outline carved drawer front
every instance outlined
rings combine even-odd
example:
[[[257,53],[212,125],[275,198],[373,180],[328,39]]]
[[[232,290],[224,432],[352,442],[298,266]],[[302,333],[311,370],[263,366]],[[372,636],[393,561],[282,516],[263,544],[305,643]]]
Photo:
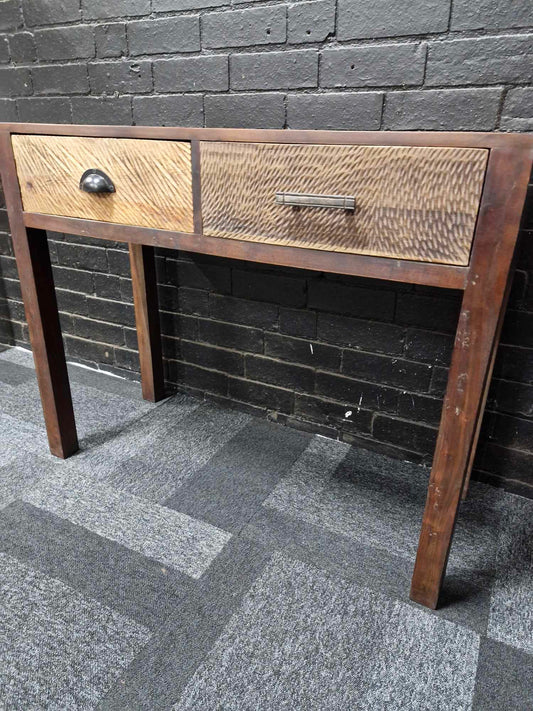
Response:
[[[127,139],[23,135],[13,135],[12,139],[24,210],[33,212],[193,233],[191,151],[189,142]],[[80,180],[91,169],[101,171],[112,181],[114,192],[86,192],[80,188]]]
[[[373,255],[447,264],[467,265],[469,258],[488,155],[486,149],[378,146],[319,145],[216,142],[201,142],[201,182],[203,229],[205,234],[219,237],[341,252]]]

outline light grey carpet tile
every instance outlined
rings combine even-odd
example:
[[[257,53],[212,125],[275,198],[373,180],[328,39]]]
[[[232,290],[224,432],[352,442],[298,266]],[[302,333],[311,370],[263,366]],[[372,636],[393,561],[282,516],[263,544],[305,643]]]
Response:
[[[391,600],[369,590],[326,575],[299,562],[276,555],[266,571],[254,585],[174,707],[173,711],[206,709],[278,711],[282,709],[331,710],[406,710],[465,711],[471,707],[479,643],[477,634],[399,602]]]
[[[68,363],[68,370],[71,380],[96,389],[113,393],[122,397],[137,400],[142,400],[141,383],[123,378],[107,372],[90,368],[74,363]],[[14,347],[0,353],[0,381],[3,373],[9,374],[13,373],[13,377],[23,378],[22,382],[26,380],[35,378],[34,363],[31,350]],[[17,367],[17,371],[11,369]]]
[[[345,449],[337,442],[316,438],[265,502],[265,506],[273,508],[378,549],[384,549],[413,561],[415,556],[427,489],[427,470],[409,463],[396,461],[366,450]],[[501,496],[492,493],[491,487],[472,486],[471,499],[464,504],[461,510],[449,564],[449,572],[468,579],[494,575],[496,561],[494,554],[501,511]],[[333,473],[336,460],[339,464]]]
[[[0,411],[0,466],[4,466],[12,462],[16,462],[19,458],[21,454],[46,454],[48,450],[46,435],[44,431],[38,427],[32,424],[8,415]],[[3,407],[3,402],[0,398],[0,407]]]
[[[45,432],[32,424],[4,415],[0,413],[0,509],[20,497],[27,488],[32,486],[43,477],[55,470],[62,463],[48,453],[48,445]]]
[[[95,599],[109,607],[151,629],[159,628],[197,583],[188,576],[143,555],[48,512],[21,501],[16,501],[0,513],[0,550],[23,561],[47,575],[63,582],[89,598]]]
[[[488,627],[488,635],[494,639],[508,643],[533,655],[533,501],[509,495],[505,515],[505,524],[501,530],[498,548],[498,576],[493,586]]]
[[[0,352],[0,361],[17,364],[32,369],[34,368],[34,364],[32,351],[28,349],[24,349],[20,347],[13,347]]]
[[[411,477],[399,483],[388,471],[374,472],[371,465],[374,459],[371,453],[359,452],[353,454],[349,446],[335,441],[322,438],[314,438],[304,453],[264,503],[266,507],[274,508],[289,515],[367,544],[372,544],[409,557],[415,550],[416,533],[413,529],[413,521],[420,520],[419,496]],[[351,478],[346,475],[334,476],[343,462],[345,468],[358,468]],[[408,517],[403,511],[405,506],[409,506],[411,515],[415,507],[415,518]],[[393,493],[394,484],[396,497],[386,495]],[[406,536],[406,524],[409,528]]]
[[[409,604],[415,606],[408,598],[413,566],[413,562],[384,550],[365,545],[329,530],[290,516],[275,509],[260,507],[241,531],[241,536],[261,543],[271,550],[276,550],[328,572],[374,590],[387,597],[400,599]],[[486,633],[490,596],[490,586],[478,585],[448,574],[441,595],[441,604],[438,610],[427,612],[469,628],[481,634]]]
[[[271,552],[258,545],[234,536],[217,558],[204,576],[196,583],[191,592],[175,610],[157,635],[144,647],[121,677],[120,682],[115,684],[99,706],[100,711],[169,711],[239,605],[255,579],[260,575],[271,556]],[[209,711],[222,706],[198,707],[198,711]]]
[[[211,523],[225,530],[236,531],[242,527],[306,448],[312,436],[289,428],[282,428],[265,420],[253,419],[230,440],[224,447],[220,448],[200,471],[181,486],[173,496],[165,502],[165,506],[178,510]]]
[[[112,393],[121,397],[139,401],[143,401],[141,385],[140,382],[125,379],[103,371],[86,368],[77,364],[69,363],[68,368],[69,377],[72,382],[76,382],[105,392]]]
[[[94,600],[88,600],[61,582],[32,569],[11,556],[0,554],[0,606],[2,611],[0,615],[0,696],[3,708],[41,711],[45,709],[93,709],[121,671],[148,640],[150,634],[147,629],[107,608]]]
[[[485,638],[481,640],[473,706],[471,711],[530,711],[533,707],[533,656],[505,644]]]
[[[36,485],[45,476],[53,472],[55,466],[49,459],[42,458],[36,455],[26,453],[20,455],[17,461],[8,464],[0,468],[0,510],[23,496],[26,491]]]
[[[24,494],[24,500],[33,505],[46,510],[98,534],[181,571],[194,578],[199,578],[231,537],[229,533],[180,513],[141,499],[125,492],[119,492],[107,486],[86,481],[81,477],[76,477],[71,470],[55,477],[44,480]]]
[[[136,440],[136,447],[130,458],[122,461],[108,473],[104,480],[114,487],[159,502],[165,501],[186,481],[211,459],[213,455],[251,420],[249,415],[208,403],[203,403],[191,409],[187,416],[177,420],[173,418],[174,398],[158,409],[158,421],[162,423],[163,427],[156,429],[148,439],[144,439],[143,431],[145,423],[141,423]],[[198,404],[198,400],[188,399]]]
[[[118,485],[121,476],[114,474],[129,462],[145,475],[150,478],[152,469],[156,470],[160,465],[157,456],[157,448],[166,442],[166,448],[170,447],[170,441],[176,439],[184,419],[191,415],[201,404],[201,400],[180,393],[152,410],[145,416],[101,436],[86,439],[81,450],[65,462],[67,467],[84,474],[88,478],[100,481],[115,480]],[[152,463],[139,464],[142,452],[151,452],[153,456]]]
[[[107,392],[90,387],[77,382],[72,382],[71,386],[74,409],[78,433],[82,446],[87,446],[86,440],[105,437],[109,434],[113,434],[131,422],[137,421],[158,406],[151,403],[122,397],[111,392]]]
[[[77,383],[73,381],[71,388],[78,435],[81,441],[112,435],[118,429],[156,407],[150,403],[125,398]],[[44,429],[44,421],[39,393],[36,380],[31,380],[15,387],[0,383],[0,397],[3,412],[15,418],[24,420]]]
[[[16,386],[28,381],[35,379],[35,371],[31,368],[24,366],[5,360],[0,360],[0,381],[11,386]]]

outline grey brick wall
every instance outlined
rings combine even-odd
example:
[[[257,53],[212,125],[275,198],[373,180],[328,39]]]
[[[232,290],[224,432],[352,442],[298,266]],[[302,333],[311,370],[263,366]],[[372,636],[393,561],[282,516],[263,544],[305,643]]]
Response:
[[[169,125],[352,129],[533,130],[533,6],[530,0],[355,0],[249,0],[3,0],[0,4],[0,120]],[[161,250],[158,255],[161,314],[168,382],[284,422],[419,461],[431,461],[459,303],[458,293],[262,266]],[[137,378],[138,369],[128,256],[122,245],[51,233],[50,243],[67,350],[69,358]],[[527,494],[533,490],[533,191],[526,210],[517,271],[498,358],[476,465],[476,476]],[[0,209],[0,344],[28,344],[28,338],[5,212]]]

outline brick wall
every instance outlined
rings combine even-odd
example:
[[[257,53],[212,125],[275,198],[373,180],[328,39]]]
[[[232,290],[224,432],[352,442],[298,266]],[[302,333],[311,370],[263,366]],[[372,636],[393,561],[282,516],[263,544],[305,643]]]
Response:
[[[171,125],[355,129],[533,130],[533,6],[529,0],[399,0],[317,0],[292,3],[230,0],[11,0],[0,0],[0,120]],[[160,251],[157,261],[168,382],[263,413],[282,422],[420,461],[431,461],[459,302],[456,293]],[[50,242],[68,357],[136,378],[138,365],[127,251],[120,245],[52,234]],[[525,494],[533,489],[533,192],[525,219],[517,270],[476,465],[476,475]],[[0,211],[0,343],[29,343],[4,211]]]

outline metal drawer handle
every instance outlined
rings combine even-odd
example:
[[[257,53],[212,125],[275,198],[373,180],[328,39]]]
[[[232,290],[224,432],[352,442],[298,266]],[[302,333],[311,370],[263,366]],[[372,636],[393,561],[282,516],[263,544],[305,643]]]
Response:
[[[80,180],[79,189],[88,193],[111,193],[115,192],[115,187],[111,179],[104,172],[97,169],[88,169],[83,174]]]
[[[314,207],[325,208],[335,208],[353,211],[355,210],[355,198],[351,196],[329,195],[322,195],[284,192],[276,192],[275,199],[276,204],[290,206]]]

